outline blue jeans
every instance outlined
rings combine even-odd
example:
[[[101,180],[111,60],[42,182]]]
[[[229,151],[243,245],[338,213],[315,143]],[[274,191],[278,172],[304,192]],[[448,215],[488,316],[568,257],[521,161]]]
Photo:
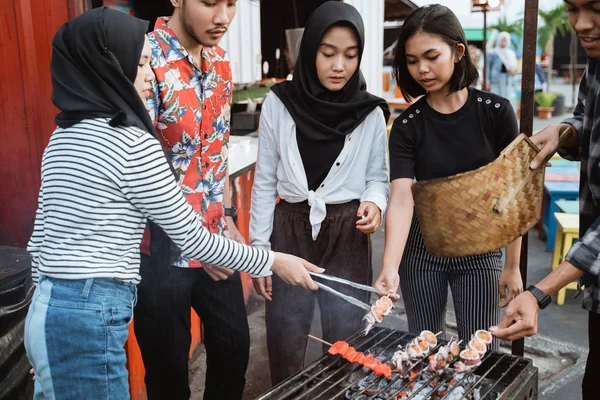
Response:
[[[28,313],[25,326],[25,346],[29,360],[35,371],[36,377],[34,399],[38,400],[55,399],[103,399],[112,400],[129,399],[128,375],[124,345],[128,336],[128,330],[137,296],[136,286],[109,279],[67,280],[50,278],[41,276],[37,286]]]

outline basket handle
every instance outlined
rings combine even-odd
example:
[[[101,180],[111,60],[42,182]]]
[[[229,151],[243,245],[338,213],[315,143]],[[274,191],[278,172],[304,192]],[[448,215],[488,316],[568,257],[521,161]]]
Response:
[[[497,199],[493,208],[493,212],[501,214],[510,202],[533,177],[541,166],[545,166],[552,156],[554,154],[549,154],[544,160],[536,169],[530,170],[526,177],[520,182],[518,186],[511,191],[504,200]],[[562,129],[559,133],[559,141],[558,148],[563,147],[575,131],[574,127],[570,125],[567,127]],[[531,147],[539,154],[540,149],[527,137],[524,138]]]

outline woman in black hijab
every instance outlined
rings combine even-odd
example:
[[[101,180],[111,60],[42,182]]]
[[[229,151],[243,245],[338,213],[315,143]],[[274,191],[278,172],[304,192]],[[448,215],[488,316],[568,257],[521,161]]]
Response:
[[[27,249],[32,254],[32,273],[36,288],[25,324],[25,348],[36,375],[34,398],[39,399],[129,399],[128,377],[124,347],[136,299],[136,285],[139,281],[139,248],[146,220],[150,219],[164,230],[187,257],[260,276],[275,272],[285,281],[310,289],[317,288],[304,268],[319,272],[323,271],[297,257],[251,248],[210,233],[184,198],[175,181],[144,106],[154,76],[149,65],[151,54],[149,43],[145,37],[147,23],[114,10],[99,8],[87,12],[63,25],[54,36],[52,58],[53,102],[61,110],[56,119],[58,127],[52,135],[42,160],[42,180],[34,230]]]
[[[253,189],[250,234],[252,245],[260,248],[286,251],[305,258],[326,269],[326,273],[364,284],[371,284],[370,234],[377,230],[388,202],[389,190],[386,156],[387,147],[386,124],[389,113],[385,100],[367,93],[365,83],[359,68],[365,42],[363,21],[355,8],[345,3],[332,1],[325,3],[313,12],[304,30],[293,80],[275,85],[262,107],[259,137],[259,151]],[[256,291],[268,300],[266,312],[267,336],[272,383],[277,384],[301,368],[314,313],[315,294],[296,290],[276,277],[254,279]],[[319,290],[316,295],[320,308],[324,339],[330,341],[343,340],[360,328],[363,311]],[[336,285],[337,290],[368,302],[369,294]],[[276,205],[278,195],[282,200]]]

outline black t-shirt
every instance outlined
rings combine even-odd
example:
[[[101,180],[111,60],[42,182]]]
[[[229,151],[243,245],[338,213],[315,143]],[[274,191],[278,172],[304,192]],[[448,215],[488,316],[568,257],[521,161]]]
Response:
[[[509,101],[500,96],[473,88],[469,88],[468,100],[459,110],[451,114],[441,114],[430,107],[424,96],[412,105],[395,120],[391,130],[389,143],[390,155],[390,180],[401,178],[415,178],[420,181],[449,176],[476,169],[489,163],[497,158],[504,148],[516,138],[519,132],[515,114]]]

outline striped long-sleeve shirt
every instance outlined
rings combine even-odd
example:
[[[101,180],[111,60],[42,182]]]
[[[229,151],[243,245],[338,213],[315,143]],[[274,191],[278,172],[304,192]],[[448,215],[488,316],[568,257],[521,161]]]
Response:
[[[56,128],[42,158],[42,179],[33,234],[28,245],[28,250],[33,257],[32,270],[35,282],[40,275],[64,279],[110,278],[130,283],[139,283],[139,247],[147,217],[162,227],[187,257],[260,276],[269,275],[274,258],[274,253],[239,244],[211,233],[203,227],[199,218],[184,198],[173,177],[159,142],[148,133],[138,128],[110,127],[107,119],[88,119],[66,129]]]

